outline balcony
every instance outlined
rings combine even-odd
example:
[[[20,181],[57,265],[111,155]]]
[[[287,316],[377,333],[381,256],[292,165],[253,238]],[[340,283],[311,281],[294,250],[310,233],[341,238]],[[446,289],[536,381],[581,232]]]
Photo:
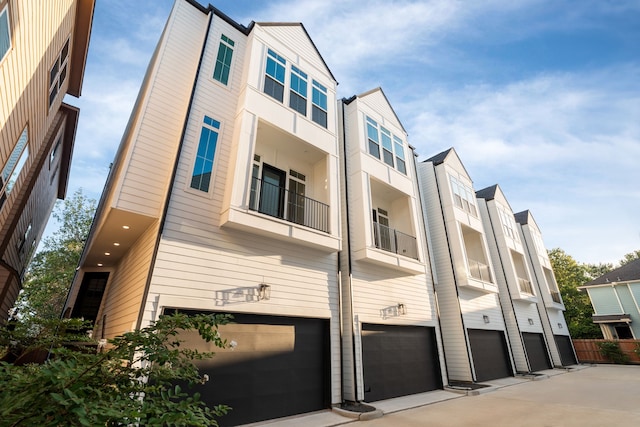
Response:
[[[532,286],[530,281],[523,278],[518,277],[518,282],[520,291],[525,293],[532,294],[533,296],[533,291]]]
[[[492,279],[491,274],[490,267],[482,262],[471,259],[468,260],[469,266],[469,271],[472,277],[481,281],[486,282],[492,283]]]
[[[329,233],[329,206],[323,203],[261,179],[253,177],[251,187],[249,209],[264,214],[327,233]]]
[[[384,225],[378,223],[374,223],[374,243],[376,248],[418,260],[417,242],[416,237],[411,236]]]

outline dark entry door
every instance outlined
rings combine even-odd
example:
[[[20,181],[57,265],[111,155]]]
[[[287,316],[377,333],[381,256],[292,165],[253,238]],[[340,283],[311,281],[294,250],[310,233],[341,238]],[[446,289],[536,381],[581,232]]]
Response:
[[[558,335],[554,335],[555,341],[559,351],[562,365],[565,366],[573,365],[577,363],[575,357],[571,340],[570,336]]]
[[[219,328],[223,338],[236,341],[237,345],[233,351],[211,348],[195,334],[180,336],[186,338],[188,347],[217,352],[214,358],[197,362],[201,373],[207,373],[211,379],[204,385],[196,388],[208,405],[225,404],[234,409],[220,419],[220,426],[233,426],[330,408],[329,320],[324,319],[297,318],[244,314],[234,314],[233,323]]]
[[[468,334],[476,376],[478,382],[507,377],[513,375],[506,342],[503,331],[472,329],[468,329]]]
[[[442,383],[434,328],[413,326],[399,326],[368,324],[362,324],[362,343],[365,396],[365,401],[369,402],[428,391],[442,388]]]
[[[530,368],[533,372],[552,368],[551,364],[549,360],[548,354],[543,335],[540,333],[523,333],[522,334],[529,362]]]
[[[263,164],[263,170],[259,212],[276,217],[283,218],[284,212],[284,205],[286,178],[286,172],[283,171],[267,164]]]

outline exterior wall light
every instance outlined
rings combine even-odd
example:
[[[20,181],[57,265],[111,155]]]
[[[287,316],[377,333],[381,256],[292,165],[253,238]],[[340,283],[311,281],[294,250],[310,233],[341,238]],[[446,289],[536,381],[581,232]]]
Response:
[[[397,311],[398,315],[405,315],[407,314],[407,310],[405,304],[399,303],[397,306]]]
[[[484,323],[488,324],[489,322],[490,324],[490,320],[488,315],[483,315],[483,319]]]
[[[528,318],[528,321],[529,325],[534,325],[534,320],[532,318]]]
[[[269,300],[270,298],[271,286],[267,284],[263,283],[261,283],[258,287],[258,300]]]

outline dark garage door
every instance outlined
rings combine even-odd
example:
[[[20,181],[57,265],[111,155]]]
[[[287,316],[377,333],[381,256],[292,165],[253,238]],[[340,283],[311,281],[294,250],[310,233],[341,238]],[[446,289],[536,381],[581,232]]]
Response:
[[[530,368],[533,372],[552,368],[551,364],[549,361],[548,354],[543,335],[539,333],[523,333],[522,334],[529,362]]]
[[[513,375],[503,331],[473,329],[468,329],[468,334],[476,376],[478,382],[507,377]]]
[[[329,324],[329,320],[240,314],[234,314],[233,324],[221,326],[220,331],[223,338],[237,341],[234,351],[211,348],[198,337],[181,335],[187,339],[189,346],[217,352],[211,360],[197,362],[202,373],[207,373],[211,380],[196,390],[202,394],[202,398],[208,405],[227,404],[234,409],[220,419],[220,426],[232,426],[324,409],[330,407]]]
[[[399,326],[368,324],[362,324],[362,341],[365,401],[369,402],[428,391],[442,388],[441,376],[434,328],[413,326]]]
[[[561,360],[563,366],[567,366],[576,364],[576,361],[570,337],[562,335],[554,335],[555,340],[560,354]]]

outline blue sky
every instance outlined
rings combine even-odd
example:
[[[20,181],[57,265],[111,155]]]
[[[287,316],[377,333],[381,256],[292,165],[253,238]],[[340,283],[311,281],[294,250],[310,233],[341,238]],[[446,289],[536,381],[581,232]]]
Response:
[[[541,229],[547,248],[560,247],[582,262],[614,262],[640,246],[640,0],[628,1],[489,0],[478,2],[443,0],[423,1],[285,0],[263,1],[230,0],[211,3],[242,25],[255,21],[302,22],[338,81],[338,97],[347,97],[381,86],[408,132],[410,141],[422,160],[454,146],[472,177],[476,190],[499,183],[515,212],[530,208]],[[98,0],[96,7],[82,98],[67,100],[81,109],[68,194],[81,187],[88,196],[98,199],[147,65],[174,1],[170,0]]]

